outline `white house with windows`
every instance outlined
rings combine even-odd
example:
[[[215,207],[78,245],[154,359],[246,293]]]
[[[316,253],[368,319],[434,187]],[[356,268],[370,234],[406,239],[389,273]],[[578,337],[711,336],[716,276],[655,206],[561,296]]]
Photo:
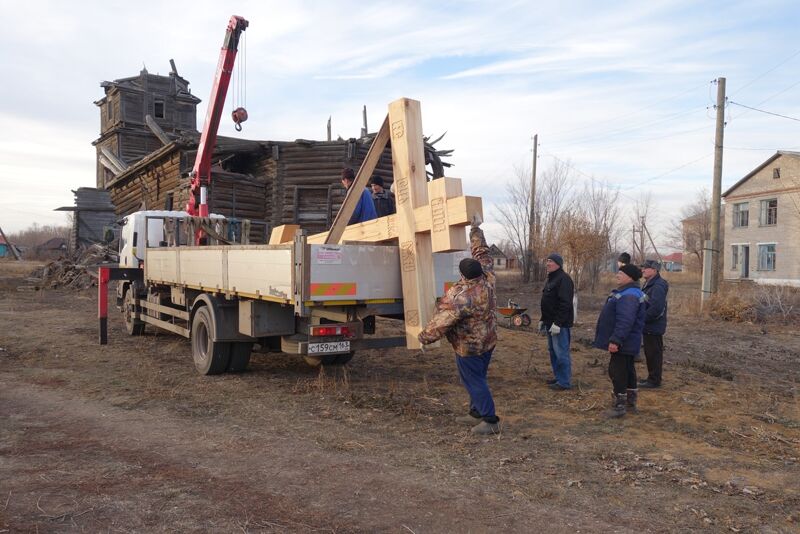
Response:
[[[731,280],[750,280],[761,283],[800,286],[800,152],[779,151],[736,183],[722,195],[725,202],[724,261],[723,279]]]

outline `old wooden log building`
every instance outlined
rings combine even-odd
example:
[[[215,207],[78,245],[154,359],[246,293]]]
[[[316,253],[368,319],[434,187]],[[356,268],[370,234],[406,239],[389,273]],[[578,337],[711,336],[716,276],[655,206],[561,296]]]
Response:
[[[200,135],[196,128],[196,106],[201,101],[190,93],[189,82],[180,76],[172,62],[172,71],[166,76],[150,74],[145,68],[138,76],[100,83],[106,95],[94,103],[100,108],[101,134],[93,143],[97,151],[97,187],[109,191],[118,217],[143,209],[184,209],[188,199],[190,177]],[[219,136],[215,149],[209,198],[209,211],[227,216],[252,220],[251,241],[266,242],[272,227],[284,224],[299,224],[311,233],[322,232],[329,228],[344,198],[345,192],[339,181],[343,167],[359,168],[375,135],[364,134],[359,138],[319,141],[261,141]],[[387,189],[392,182],[391,148],[387,146],[374,173],[384,179]],[[426,146],[426,156],[436,177],[443,175],[442,155],[449,155],[450,151],[437,152],[432,146]]]

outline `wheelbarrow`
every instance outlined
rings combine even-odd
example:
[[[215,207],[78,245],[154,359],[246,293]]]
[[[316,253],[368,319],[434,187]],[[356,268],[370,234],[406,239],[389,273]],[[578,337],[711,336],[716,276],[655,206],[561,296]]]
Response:
[[[500,316],[506,320],[508,328],[517,327],[528,327],[531,323],[531,318],[526,312],[528,308],[522,308],[516,303],[509,299],[506,307],[497,307],[496,311]]]

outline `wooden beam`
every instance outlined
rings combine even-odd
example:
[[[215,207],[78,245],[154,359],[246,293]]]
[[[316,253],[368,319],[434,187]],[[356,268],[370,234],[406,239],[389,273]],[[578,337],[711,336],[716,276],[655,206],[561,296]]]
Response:
[[[275,227],[272,230],[268,244],[273,245],[292,242],[294,239],[296,232],[300,227],[300,225],[288,224]]]
[[[123,173],[115,166],[101,153],[98,158],[98,161],[106,168],[116,177]]]
[[[348,191],[344,201],[334,220],[324,244],[338,244],[345,229],[361,197],[362,192],[365,188],[389,140],[389,117],[387,116],[373,141],[357,174],[354,182]],[[421,164],[424,178],[424,158]]]
[[[466,234],[463,227],[451,226],[447,199],[462,196],[462,185],[460,179],[450,178],[439,178],[428,183],[428,193],[429,199],[428,206],[430,214],[430,231],[433,251],[465,250],[467,247]]]
[[[391,142],[397,211],[397,218],[407,349],[417,349],[422,346],[416,337],[433,314],[435,302],[431,234],[418,233],[414,209],[428,204],[428,197],[420,101],[403,98],[389,104],[389,121],[391,129]]]
[[[111,164],[119,170],[119,173],[125,172],[129,166],[116,156],[111,150],[106,147],[102,146],[100,148],[102,155],[106,157]]]
[[[481,197],[463,196],[454,198],[448,198],[446,202],[446,214],[447,224],[456,232],[464,235],[463,242],[457,237],[448,242],[440,240],[432,243],[432,252],[448,252],[466,249],[466,232],[462,229],[470,224],[474,213],[483,217]],[[382,242],[394,240],[399,237],[397,226],[397,214],[387,216],[366,222],[347,226],[339,241]],[[430,206],[423,206],[414,209],[418,232],[430,232],[432,216]],[[325,232],[308,236],[308,243],[315,244],[324,244],[329,233]]]
[[[162,144],[167,145],[171,143],[171,140],[150,114],[145,115],[145,121],[148,127],[152,132],[162,143]]]

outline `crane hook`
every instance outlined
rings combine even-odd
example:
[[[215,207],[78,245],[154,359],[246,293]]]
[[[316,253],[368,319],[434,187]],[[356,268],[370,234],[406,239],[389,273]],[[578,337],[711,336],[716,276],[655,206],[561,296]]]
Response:
[[[232,111],[232,119],[234,122],[236,131],[241,131],[242,129],[241,123],[247,121],[248,117],[247,111],[243,107],[239,107]]]

